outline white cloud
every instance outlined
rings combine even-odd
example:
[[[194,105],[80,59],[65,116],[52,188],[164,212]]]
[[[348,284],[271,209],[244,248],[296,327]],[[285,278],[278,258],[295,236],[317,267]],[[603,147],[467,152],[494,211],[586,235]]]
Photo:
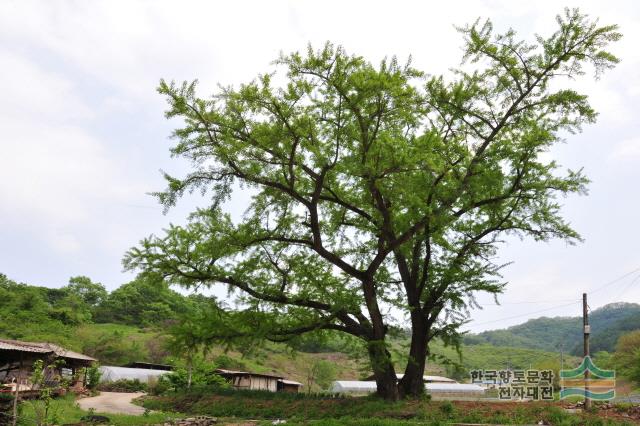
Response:
[[[624,140],[615,145],[609,157],[609,160],[614,162],[631,163],[637,166],[640,161],[640,137],[637,137]]]
[[[0,82],[0,90],[5,101],[0,104],[0,201],[0,220],[4,227],[23,230],[24,234],[39,235],[43,244],[55,252],[65,254],[78,251],[82,245],[101,245],[101,232],[92,233],[93,242],[81,228],[100,220],[100,209],[104,201],[117,202],[139,198],[144,189],[127,175],[118,162],[118,154],[93,131],[92,126],[101,109],[83,99],[84,95],[70,76],[50,70],[31,56],[0,48],[0,63],[3,67],[3,78]]]
[[[272,68],[268,65],[280,52],[305,49],[308,41],[318,45],[329,39],[375,62],[387,55],[413,56],[415,66],[430,73],[443,73],[460,62],[460,37],[453,27],[490,16],[499,32],[511,26],[524,36],[551,31],[562,6],[553,0],[526,3],[501,0],[454,2],[349,2],[332,0],[321,3],[290,1],[184,2],[138,1],[48,2],[22,0],[0,2],[0,64],[4,73],[0,83],[0,238],[9,242],[0,246],[0,271],[25,281],[45,283],[65,282],[70,274],[85,273],[113,286],[124,281],[119,261],[125,249],[150,232],[157,232],[169,221],[144,193],[162,188],[158,168],[180,172],[183,165],[168,158],[166,137],[175,123],[167,124],[162,115],[163,101],[154,90],[159,79],[200,79],[202,94],[213,92],[217,84],[238,84]],[[623,59],[618,68],[596,83],[588,78],[577,86],[591,95],[592,106],[602,113],[592,132],[570,137],[561,150],[562,159],[589,163],[589,172],[608,184],[582,204],[567,200],[569,219],[582,224],[581,232],[602,228],[602,221],[613,212],[634,211],[636,197],[623,196],[633,190],[628,174],[623,176],[611,163],[637,164],[640,159],[640,140],[628,136],[640,133],[634,114],[638,109],[640,51],[636,48],[640,33],[640,12],[635,1],[600,2],[595,0],[573,2],[605,24],[619,22],[625,37],[613,50]],[[504,300],[518,301],[544,294],[544,299],[562,299],[637,262],[633,231],[622,218],[608,223],[607,229],[576,248],[532,249],[527,243],[522,250],[505,251],[505,259],[517,261],[506,276],[511,282]],[[529,311],[526,305],[505,305],[478,313],[478,322]],[[27,258],[44,267],[31,269],[6,259]],[[192,206],[186,201],[169,218],[179,218]],[[229,208],[242,213],[242,200]],[[607,247],[608,258],[602,262],[602,247]],[[609,142],[623,140],[611,149]]]
[[[63,76],[40,67],[32,60],[25,56],[0,47],[0,61],[3,71],[3,77],[0,81],[0,90],[5,101],[0,104],[0,113],[4,118],[18,119],[29,117],[35,121],[44,122],[51,119],[57,122],[73,119],[90,119],[92,114],[90,108],[81,100],[76,91],[73,82]]]

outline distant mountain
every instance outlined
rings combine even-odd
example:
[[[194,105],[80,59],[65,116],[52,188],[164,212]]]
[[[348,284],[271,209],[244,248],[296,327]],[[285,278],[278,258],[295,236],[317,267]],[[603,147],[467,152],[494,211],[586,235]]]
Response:
[[[465,345],[489,344],[497,346],[510,346],[559,352],[562,348],[565,352],[577,355],[582,354],[582,317],[541,317],[506,329],[486,331],[481,333],[467,335],[464,339]],[[640,329],[640,305],[633,303],[624,303],[620,302],[606,305],[591,312],[589,316],[592,333],[590,341],[590,347],[592,353],[604,350],[610,352],[614,350],[617,340],[620,335],[633,330]]]

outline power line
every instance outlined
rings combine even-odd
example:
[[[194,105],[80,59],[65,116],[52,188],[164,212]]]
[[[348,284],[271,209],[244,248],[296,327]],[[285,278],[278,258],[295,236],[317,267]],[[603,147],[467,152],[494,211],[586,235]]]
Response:
[[[525,304],[536,304],[553,303],[564,302],[577,301],[580,299],[561,299],[559,300],[555,299],[557,300],[535,301],[524,301],[512,302],[490,303],[481,303],[478,305],[483,306],[500,306],[504,305]]]
[[[632,271],[629,272],[595,289],[591,290],[590,290],[586,293],[592,294],[601,290],[613,284],[618,282],[627,277],[637,272],[640,272],[640,266]]]
[[[498,319],[484,322],[480,323],[474,323],[474,325],[481,325],[493,323],[506,320],[523,317],[526,316],[542,312],[544,312],[559,308],[568,306],[573,305],[578,302],[576,301],[578,300],[574,300],[570,303],[556,306],[544,309],[526,313]]]
[[[623,294],[632,287],[633,284],[637,282],[640,278],[640,275],[637,276],[627,284],[627,286],[623,288],[623,289],[617,296],[610,300],[613,302],[615,302],[620,299]]]
[[[512,316],[484,322],[480,323],[473,323],[473,325],[483,325],[518,318],[524,317],[538,313],[544,312],[572,305],[581,300],[573,299],[566,299],[571,301],[571,303],[563,304],[539,310]],[[593,293],[601,290],[619,281],[640,271],[640,267],[639,267],[631,271],[590,291],[589,293]],[[632,280],[618,297],[620,297],[636,280],[640,279],[640,275]],[[482,304],[479,306],[498,306],[502,304]],[[514,302],[510,303],[504,303],[507,304],[513,304],[528,303],[526,302]],[[533,303],[539,303],[537,302],[530,302]],[[546,302],[539,302],[542,303],[548,303]]]

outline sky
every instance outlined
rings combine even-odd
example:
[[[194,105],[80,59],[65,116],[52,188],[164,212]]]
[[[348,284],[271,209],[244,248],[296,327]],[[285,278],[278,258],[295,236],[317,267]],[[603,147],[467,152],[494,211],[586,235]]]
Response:
[[[164,119],[165,100],[155,92],[159,80],[200,80],[200,94],[212,93],[218,85],[240,84],[270,70],[279,53],[304,50],[309,42],[318,47],[328,40],[373,62],[396,54],[401,60],[412,54],[414,66],[431,74],[444,74],[461,62],[461,39],[454,27],[489,17],[498,31],[514,28],[522,37],[532,41],[535,33],[550,34],[563,7],[555,1],[496,0],[434,2],[416,1],[207,1],[1,1],[0,9],[0,272],[17,281],[52,287],[65,286],[70,276],[85,275],[113,290],[134,277],[121,269],[123,253],[144,237],[174,223],[183,223],[187,214],[207,200],[189,196],[166,214],[149,193],[165,188],[160,169],[179,176],[189,168],[185,162],[169,157],[170,133],[179,124]],[[582,292],[588,292],[591,309],[616,301],[640,302],[640,255],[639,198],[640,168],[640,124],[636,116],[640,106],[640,5],[635,0],[567,2],[607,24],[617,23],[625,37],[611,49],[623,62],[596,82],[589,74],[575,84],[590,97],[592,105],[600,114],[597,121],[549,153],[566,168],[583,168],[592,181],[588,196],[563,198],[563,213],[584,238],[584,242],[572,247],[563,242],[539,243],[510,239],[500,251],[500,261],[513,263],[504,269],[504,279],[509,283],[497,306],[490,296],[478,299],[483,308],[472,311],[468,331],[502,328],[539,316],[580,315]],[[235,216],[243,213],[249,195],[239,193],[227,207]]]

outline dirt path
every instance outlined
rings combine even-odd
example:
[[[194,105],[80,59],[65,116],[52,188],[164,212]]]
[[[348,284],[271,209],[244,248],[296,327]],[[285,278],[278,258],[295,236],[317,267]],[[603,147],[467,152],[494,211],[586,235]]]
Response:
[[[144,394],[145,393],[130,393],[108,392],[101,392],[99,396],[80,399],[78,403],[81,409],[86,410],[93,409],[99,413],[123,414],[136,415],[140,415],[146,412],[144,408],[131,403],[132,400]]]

